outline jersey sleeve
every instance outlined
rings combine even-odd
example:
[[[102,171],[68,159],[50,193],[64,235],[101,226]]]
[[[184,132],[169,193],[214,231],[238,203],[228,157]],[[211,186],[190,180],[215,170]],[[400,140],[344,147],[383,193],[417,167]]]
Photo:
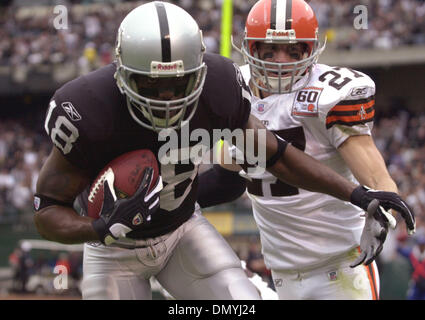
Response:
[[[58,148],[66,159],[74,165],[80,168],[87,168],[88,164],[88,159],[92,151],[88,146],[89,137],[88,136],[88,129],[93,126],[90,122],[90,115],[87,111],[90,99],[87,94],[84,78],[81,77],[69,82],[57,90],[50,101],[45,120],[44,129],[54,145]]]
[[[55,146],[61,151],[65,158],[74,165],[87,171],[98,170],[98,164],[102,163],[110,145],[111,140],[116,132],[115,127],[117,116],[115,106],[122,104],[122,100],[117,100],[120,96],[113,77],[115,66],[111,64],[88,74],[77,78],[65,84],[55,92],[50,102],[45,121],[45,130]]]
[[[223,129],[229,129],[232,131],[239,128],[245,128],[251,109],[251,93],[249,88],[245,82],[240,69],[237,64],[228,59],[218,55],[208,55],[207,62],[208,69],[206,82],[204,88],[205,98],[209,107],[213,114],[214,128]]]
[[[335,89],[329,89],[331,97],[327,99],[323,99],[324,103],[320,105],[320,112],[319,117],[321,122],[332,145],[337,148],[349,137],[355,135],[371,135],[371,131],[373,127],[373,123],[375,112],[375,84],[371,78],[362,73],[355,71],[357,76],[339,95],[335,93]]]
[[[45,130],[55,147],[60,150],[64,157],[73,164],[78,167],[83,168],[87,165],[84,147],[82,135],[83,129],[77,121],[81,121],[81,116],[71,101],[63,101],[55,94],[50,101],[48,110],[46,114],[45,123]]]

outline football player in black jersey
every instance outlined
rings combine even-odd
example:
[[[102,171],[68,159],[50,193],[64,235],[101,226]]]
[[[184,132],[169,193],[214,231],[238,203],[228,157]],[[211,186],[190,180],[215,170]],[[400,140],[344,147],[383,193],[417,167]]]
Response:
[[[85,243],[82,291],[84,299],[151,299],[149,278],[154,276],[167,291],[177,299],[260,299],[257,290],[247,278],[235,253],[210,223],[201,214],[196,203],[198,163],[187,157],[186,151],[198,146],[197,140],[185,145],[183,132],[207,132],[210,138],[209,147],[215,144],[214,130],[240,130],[245,133],[247,142],[264,145],[267,170],[286,182],[305,189],[326,193],[365,208],[377,196],[348,181],[326,167],[267,131],[263,143],[258,131],[266,129],[256,118],[250,115],[250,93],[242,78],[237,66],[224,57],[206,53],[198,25],[186,11],[172,4],[155,1],[139,6],[128,14],[122,22],[118,31],[116,46],[116,62],[69,82],[55,92],[48,109],[44,128],[54,144],[53,150],[40,171],[35,198],[35,223],[40,234],[47,239],[64,243]],[[156,189],[147,195],[146,188],[152,177],[148,170],[136,196],[111,203],[113,190],[106,179],[104,185],[109,194],[105,198],[101,217],[95,220],[85,215],[90,184],[104,166],[119,155],[136,149],[150,149],[158,156],[163,184],[162,190]],[[162,162],[161,148],[167,143],[160,135],[173,130],[181,141],[173,148],[181,155],[177,162]],[[131,224],[133,217],[140,212],[152,218],[136,226]],[[151,203],[159,197],[159,206],[150,206],[139,200],[141,196],[151,196]],[[73,206],[76,199],[83,214],[79,215]],[[398,202],[390,197],[388,201]]]

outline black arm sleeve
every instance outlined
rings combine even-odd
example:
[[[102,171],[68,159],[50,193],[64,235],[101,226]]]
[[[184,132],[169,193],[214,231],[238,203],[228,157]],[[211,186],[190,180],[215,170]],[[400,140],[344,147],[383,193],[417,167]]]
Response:
[[[226,170],[216,163],[212,168],[203,173],[199,176],[198,193],[198,197],[197,201],[202,208],[208,207],[232,201],[237,199],[245,192],[246,186],[246,180],[238,174],[238,172]]]

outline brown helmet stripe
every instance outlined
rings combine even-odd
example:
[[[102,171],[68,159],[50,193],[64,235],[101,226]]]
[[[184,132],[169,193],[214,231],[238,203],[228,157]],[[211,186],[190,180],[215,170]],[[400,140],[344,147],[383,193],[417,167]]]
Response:
[[[270,28],[274,30],[278,29],[279,30],[290,30],[292,27],[292,0],[271,0],[270,15]]]
[[[271,0],[271,6],[270,23],[270,29],[276,30],[276,18],[277,0]]]
[[[292,29],[292,0],[286,0],[286,9],[285,26],[285,30],[289,30]]]

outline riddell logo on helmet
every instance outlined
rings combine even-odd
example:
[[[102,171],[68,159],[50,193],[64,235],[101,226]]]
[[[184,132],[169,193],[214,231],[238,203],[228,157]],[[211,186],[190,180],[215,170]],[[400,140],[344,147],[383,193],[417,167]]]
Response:
[[[176,72],[184,71],[183,64],[183,62],[181,61],[177,61],[175,62],[168,63],[158,62],[152,62],[151,67],[152,72],[161,72],[178,71]]]
[[[289,36],[289,32],[287,31],[275,31],[270,35],[275,36]]]
[[[295,39],[295,30],[291,29],[292,30],[280,30],[268,29],[266,35],[267,38],[274,38],[291,39]]]
[[[176,63],[172,65],[158,64],[157,68],[159,69],[157,70],[177,70],[177,65]]]

